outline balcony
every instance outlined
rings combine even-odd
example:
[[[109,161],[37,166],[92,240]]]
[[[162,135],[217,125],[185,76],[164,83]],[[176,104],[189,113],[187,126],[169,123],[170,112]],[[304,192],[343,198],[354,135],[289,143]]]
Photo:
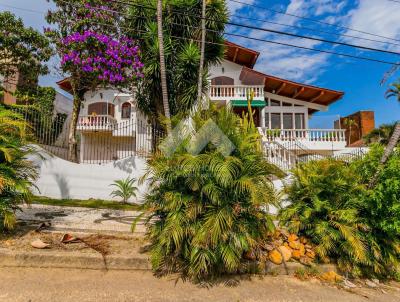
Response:
[[[346,145],[345,130],[335,129],[275,129],[259,128],[259,132],[262,134],[264,141],[275,141],[280,143],[280,144],[288,149],[298,149],[300,148],[314,150],[337,150],[345,148]]]
[[[112,131],[116,128],[117,124],[117,122],[115,118],[109,115],[92,115],[90,116],[79,116],[77,126],[77,130],[80,131]]]
[[[264,100],[264,86],[262,85],[257,86],[245,85],[211,85],[210,87],[209,96],[211,100],[216,101],[223,100],[227,101],[234,100],[247,100],[247,96],[252,90],[254,93],[254,100]]]

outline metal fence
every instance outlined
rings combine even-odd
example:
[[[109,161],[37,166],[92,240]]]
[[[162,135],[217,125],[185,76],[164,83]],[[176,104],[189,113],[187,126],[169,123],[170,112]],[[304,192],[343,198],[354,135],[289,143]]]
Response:
[[[114,119],[107,119],[96,117],[80,117],[78,120],[76,137],[78,158],[79,163],[102,164],[111,162],[134,156],[146,158],[152,155],[156,150],[159,143],[164,136],[164,132],[161,128],[143,121],[138,121],[131,119],[117,123]],[[23,106],[19,107],[11,107],[12,110],[22,115],[27,123],[33,138],[32,140],[52,155],[68,160],[68,145],[69,130],[71,123],[71,118],[63,114],[46,114],[33,107]]]

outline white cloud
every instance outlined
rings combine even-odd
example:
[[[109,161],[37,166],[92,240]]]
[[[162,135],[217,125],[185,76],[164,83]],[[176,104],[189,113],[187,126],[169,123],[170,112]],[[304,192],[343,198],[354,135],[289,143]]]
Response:
[[[260,51],[260,57],[256,66],[256,69],[270,74],[305,83],[311,84],[318,80],[318,77],[325,71],[330,55],[328,54],[299,49],[288,46],[273,44],[245,39],[240,39],[242,44]],[[330,0],[291,0],[285,10],[286,13],[309,18],[318,19],[334,14],[337,16],[343,15],[342,11],[346,5],[346,1],[342,1],[334,3]],[[278,35],[256,30],[253,30],[247,35],[255,38],[264,39],[311,48],[317,48],[321,46],[321,42],[293,37]],[[275,14],[270,21],[291,25],[302,26],[304,20],[292,16],[281,14]],[[295,33],[299,31],[285,27],[272,26],[268,22],[260,26],[262,27],[278,29]],[[307,26],[310,27],[314,24],[308,23]]]
[[[238,11],[245,7],[246,7],[246,5],[241,3],[231,1],[227,1],[227,3],[228,9],[231,15],[236,13]],[[257,1],[255,0],[250,0],[252,1],[246,0],[242,1],[242,0],[240,2],[246,3],[251,5],[255,3]]]
[[[395,39],[400,39],[400,4],[395,2],[379,0],[362,0],[355,9],[351,10],[348,15],[346,25],[351,28]],[[358,36],[376,40],[387,41],[399,44],[399,42],[389,40],[382,38],[348,30],[346,34],[356,35]],[[385,47],[383,44],[370,41],[363,41],[362,44],[367,46],[380,47]],[[347,41],[360,42],[358,39],[347,39]],[[396,46],[391,46],[387,45],[385,48],[396,49]]]

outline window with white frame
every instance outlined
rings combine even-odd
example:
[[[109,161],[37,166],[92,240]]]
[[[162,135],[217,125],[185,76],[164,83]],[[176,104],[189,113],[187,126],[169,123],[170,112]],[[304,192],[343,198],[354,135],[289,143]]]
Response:
[[[263,109],[265,127],[271,129],[306,129],[307,127],[306,119],[308,118],[308,108],[304,106],[291,103],[287,101],[283,101],[271,99],[266,98],[266,102],[267,106]]]

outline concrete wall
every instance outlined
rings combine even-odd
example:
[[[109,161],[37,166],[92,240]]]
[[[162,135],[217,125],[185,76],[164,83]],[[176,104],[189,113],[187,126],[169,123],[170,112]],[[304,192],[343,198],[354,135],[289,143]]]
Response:
[[[34,193],[38,195],[60,199],[88,199],[92,198],[99,199],[112,200],[110,194],[113,189],[110,185],[115,180],[124,179],[129,176],[139,179],[145,172],[145,160],[133,157],[107,164],[102,165],[86,164],[77,164],[66,161],[57,157],[51,157],[44,153],[45,160],[37,158],[39,157],[32,158],[40,167],[40,176],[36,183],[39,191]],[[139,186],[139,200],[146,191],[146,185]]]

